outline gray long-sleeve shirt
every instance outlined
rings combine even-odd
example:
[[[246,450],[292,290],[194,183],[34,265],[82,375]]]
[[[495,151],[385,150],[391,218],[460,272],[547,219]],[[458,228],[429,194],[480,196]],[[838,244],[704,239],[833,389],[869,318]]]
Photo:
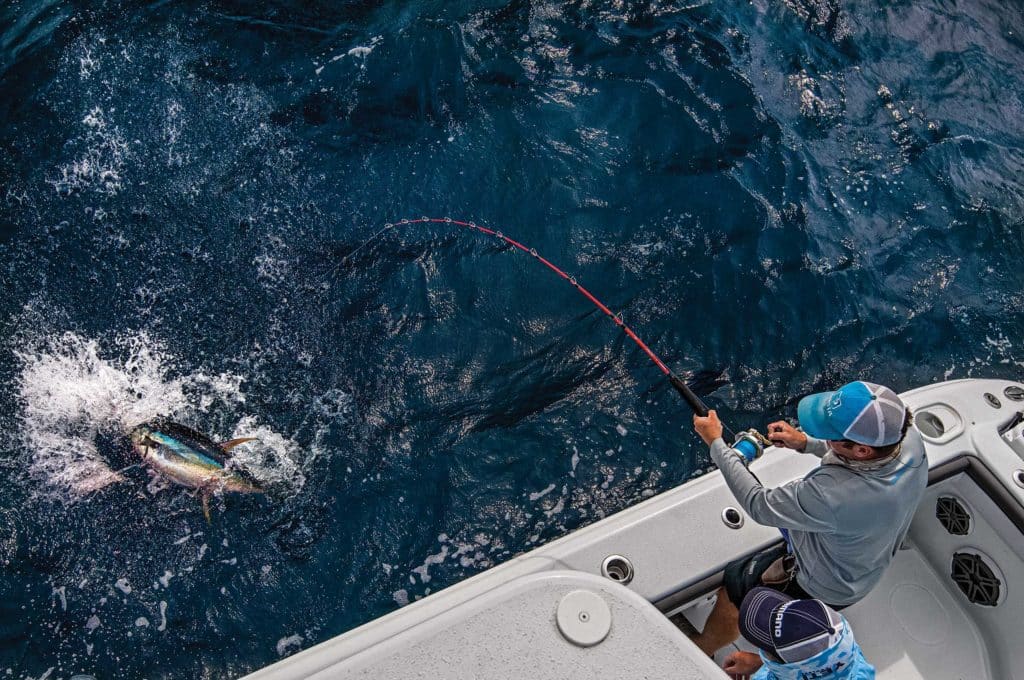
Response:
[[[922,438],[912,428],[907,434],[898,457],[874,471],[862,471],[827,459],[803,478],[776,488],[765,488],[720,438],[711,444],[711,457],[722,472],[728,486],[746,513],[757,523],[787,529],[798,566],[797,582],[809,594],[833,605],[848,605],[860,600],[876,585],[904,537],[927,484],[928,465]],[[804,452],[822,457],[829,451],[825,441],[810,438]]]

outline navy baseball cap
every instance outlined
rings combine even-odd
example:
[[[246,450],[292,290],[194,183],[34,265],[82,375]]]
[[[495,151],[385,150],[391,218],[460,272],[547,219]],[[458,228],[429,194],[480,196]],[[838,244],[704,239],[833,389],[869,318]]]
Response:
[[[758,587],[751,590],[744,598],[739,611],[739,627],[743,637],[765,651],[774,653],[785,663],[799,663],[835,646],[841,639],[846,627],[844,618],[822,602],[814,599],[797,600],[770,588]]]
[[[907,407],[894,391],[886,387],[862,381],[856,381],[847,384],[835,391],[818,393],[805,397],[798,403],[798,417],[801,427],[806,434],[819,439],[832,440],[846,439],[862,444],[875,447],[889,446],[900,441]]]

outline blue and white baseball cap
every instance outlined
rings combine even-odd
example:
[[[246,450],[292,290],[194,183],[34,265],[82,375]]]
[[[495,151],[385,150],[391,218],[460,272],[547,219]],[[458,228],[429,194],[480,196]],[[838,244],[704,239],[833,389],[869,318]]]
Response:
[[[764,651],[773,652],[786,664],[796,664],[828,651],[839,652],[836,648],[849,641],[845,619],[839,614],[819,600],[812,599],[798,600],[766,587],[758,587],[751,590],[744,598],[739,609],[739,627],[741,635]]]
[[[798,405],[798,416],[800,424],[805,433],[818,439],[835,440],[846,439],[873,447],[889,446],[900,441],[907,408],[896,393],[887,387],[861,381],[847,383],[836,391],[813,394],[803,398]]]

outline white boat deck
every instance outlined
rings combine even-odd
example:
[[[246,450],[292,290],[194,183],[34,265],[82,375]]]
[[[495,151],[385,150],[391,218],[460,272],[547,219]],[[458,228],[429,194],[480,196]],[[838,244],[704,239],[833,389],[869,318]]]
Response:
[[[972,606],[947,588],[946,584],[916,550],[911,549],[899,553],[876,590],[846,613],[857,638],[870,661],[876,668],[878,678],[895,680],[958,679],[995,680],[1012,676],[995,676],[988,667],[988,651],[978,627],[964,605]]]

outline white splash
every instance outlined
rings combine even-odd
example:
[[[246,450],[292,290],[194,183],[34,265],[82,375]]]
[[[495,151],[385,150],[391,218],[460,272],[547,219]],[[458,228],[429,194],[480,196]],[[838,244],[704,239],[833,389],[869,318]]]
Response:
[[[167,602],[161,600],[159,603],[159,607],[161,618],[161,622],[157,628],[158,631],[162,631],[166,630],[167,622],[166,616],[167,606]]]
[[[379,35],[372,38],[368,45],[358,45],[346,51],[331,57],[327,63],[334,63],[346,57],[350,57],[364,61],[375,48],[382,40],[382,36]],[[323,64],[315,69],[317,75],[321,74],[327,64]]]
[[[14,352],[22,367],[16,386],[21,409],[18,435],[29,458],[28,470],[55,496],[69,502],[124,480],[117,470],[112,469],[97,449],[100,439],[124,440],[134,426],[158,416],[201,424],[208,414],[237,410],[246,400],[242,387],[245,378],[234,374],[197,371],[185,374],[176,371],[177,359],[143,332],[104,343],[70,332],[47,337]],[[230,437],[254,436],[260,440],[234,449],[232,458],[261,482],[276,483],[298,490],[306,482],[300,466],[303,452],[297,444],[252,417],[243,414]],[[153,495],[170,486],[154,476],[149,489]]]
[[[276,649],[279,656],[283,656],[292,651],[294,651],[301,647],[301,645],[304,639],[301,635],[293,634],[293,635],[282,638],[277,642]]]
[[[430,582],[431,578],[429,571],[431,565],[442,564],[448,556],[450,550],[447,545],[442,545],[441,551],[436,554],[428,555],[423,564],[418,567],[413,568],[412,572],[418,574],[422,583]]]
[[[451,557],[458,560],[459,564],[464,568],[474,568],[481,569],[490,567],[493,563],[486,551],[493,541],[483,533],[478,533],[469,540],[452,540],[448,541],[456,548]]]
[[[197,408],[187,394],[199,392],[199,411],[219,399],[238,400],[240,380],[224,375],[212,377],[200,374],[172,377],[169,370],[173,363],[158,345],[142,333],[114,343],[112,350],[105,351],[97,341],[69,332],[42,341],[38,346],[15,351],[22,368],[16,385],[21,406],[20,433],[23,445],[31,454],[30,473],[54,487],[67,489],[77,496],[82,496],[122,480],[121,476],[103,461],[97,450],[97,438],[101,435],[121,436],[138,424],[159,414],[174,417]]]
[[[79,59],[79,72],[80,78],[84,80],[89,78],[93,72],[99,68],[99,60],[93,57],[92,50],[87,46],[82,48],[82,53]]]
[[[788,80],[790,85],[798,90],[800,98],[800,113],[807,117],[824,116],[833,108],[818,94],[820,87],[816,81],[803,70],[798,74],[789,76]]]
[[[118,128],[107,121],[106,114],[100,107],[94,107],[80,120],[85,129],[80,141],[85,148],[78,158],[64,164],[57,169],[57,174],[45,180],[60,194],[67,195],[77,191],[91,190],[101,194],[114,195],[122,188],[122,174],[129,152],[129,145]]]
[[[231,463],[239,465],[264,484],[277,484],[286,486],[293,490],[301,489],[306,481],[300,465],[302,460],[302,449],[296,442],[281,435],[262,423],[255,416],[247,416],[238,421],[230,438],[252,437],[257,440],[232,448]]]
[[[555,515],[562,513],[564,509],[565,505],[565,497],[559,497],[558,501],[549,509],[544,511],[544,514],[549,518]]]
[[[262,279],[275,284],[285,281],[291,274],[291,267],[290,262],[286,259],[276,257],[268,253],[263,253],[254,257],[253,264],[256,269],[257,274],[257,278]]]
[[[545,496],[556,488],[556,484],[552,483],[539,492],[531,493],[529,495],[529,501],[536,501]]]
[[[336,61],[344,56],[348,56],[364,60],[375,48],[382,40],[382,36],[379,35],[372,38],[368,45],[362,45],[356,46],[350,49],[343,55],[339,55],[333,58],[332,61]]]

